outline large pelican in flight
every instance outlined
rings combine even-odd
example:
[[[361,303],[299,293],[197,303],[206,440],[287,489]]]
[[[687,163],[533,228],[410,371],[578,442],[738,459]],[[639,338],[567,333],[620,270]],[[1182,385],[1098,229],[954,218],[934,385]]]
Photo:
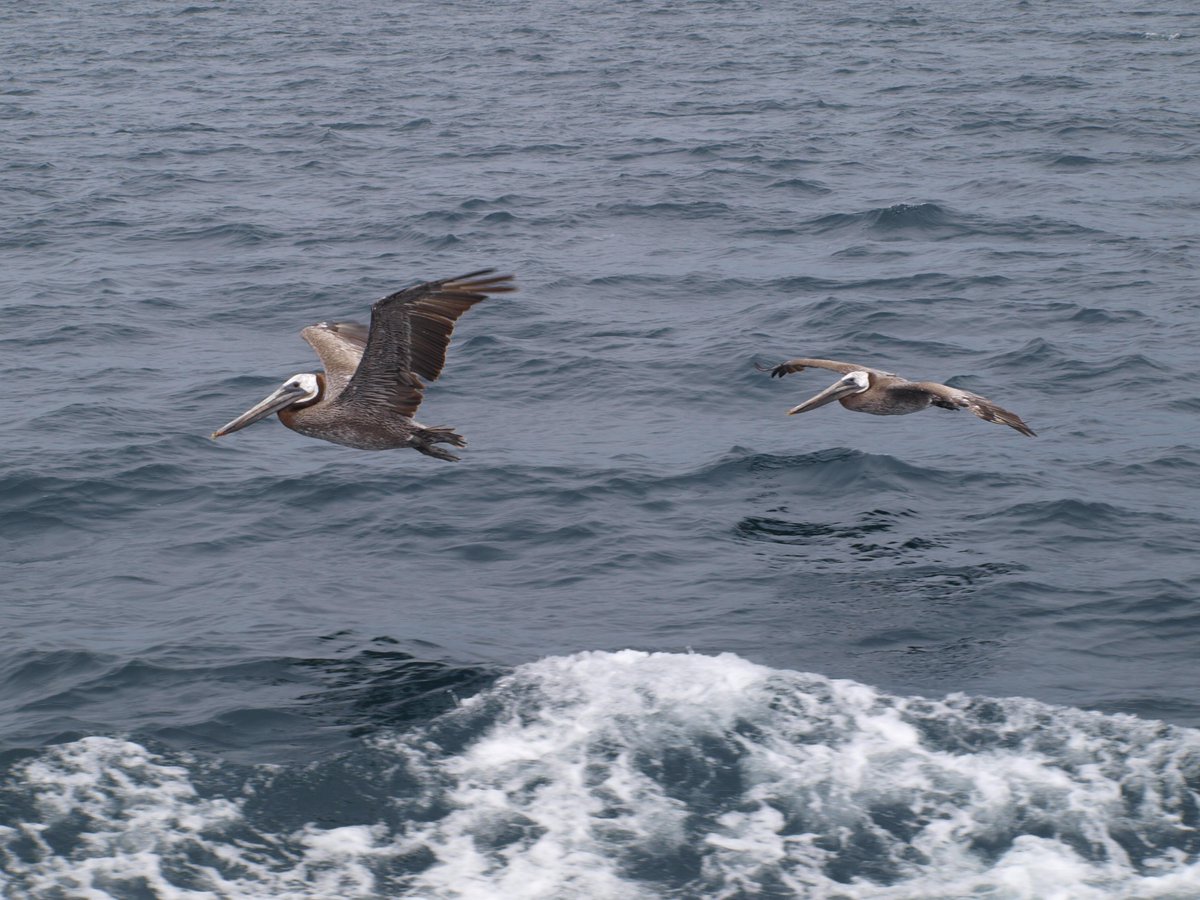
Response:
[[[1032,437],[1036,434],[1015,414],[974,393],[935,382],[913,382],[892,373],[854,364],[824,359],[796,358],[770,368],[757,366],[760,371],[770,371],[772,377],[780,377],[812,367],[826,369],[841,373],[843,377],[822,392],[789,410],[789,416],[815,409],[836,400],[846,409],[877,415],[902,415],[917,412],[932,406],[953,410],[965,408],[984,421],[1008,425],[1022,434]]]
[[[354,322],[324,322],[304,328],[300,335],[315,349],[325,371],[295,375],[268,397],[213,433],[213,439],[237,431],[276,412],[285,426],[304,435],[360,449],[381,450],[411,447],[426,455],[446,460],[459,458],[436,444],[465,447],[465,439],[447,426],[424,426],[413,419],[423,398],[425,382],[438,379],[455,322],[463,313],[492,294],[515,291],[511,275],[495,276],[489,268],[457,277],[423,283],[387,296],[372,305],[370,328]]]

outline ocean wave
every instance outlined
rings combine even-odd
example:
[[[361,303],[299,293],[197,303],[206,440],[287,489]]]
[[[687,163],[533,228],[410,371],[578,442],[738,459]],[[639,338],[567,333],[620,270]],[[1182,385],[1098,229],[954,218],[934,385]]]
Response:
[[[768,185],[769,189],[785,191],[804,195],[817,196],[832,193],[831,189],[818,181],[796,177],[774,180]]]
[[[1200,531],[1200,520],[1155,509],[1143,509],[1130,505],[1072,498],[1063,498],[1020,503],[966,515],[967,521],[987,521],[993,528],[1001,523],[1010,535],[1037,535],[1039,541],[1053,541],[1057,546],[1088,545],[1104,542],[1178,552],[1189,546]],[[1148,536],[1139,539],[1130,537],[1131,528],[1135,534]]]
[[[1105,381],[1126,386],[1161,381],[1164,372],[1171,371],[1167,365],[1142,353],[1111,354],[1091,359],[1083,359],[1062,345],[1039,337],[1013,349],[989,355],[987,365],[1000,371],[1023,372],[1037,371],[1043,380],[1044,390],[1051,394],[1076,392],[1083,385]]]
[[[892,206],[872,209],[856,213],[834,213],[811,220],[805,224],[819,233],[852,228],[878,232],[882,234],[909,230],[932,232],[942,232],[949,230],[965,233],[969,228],[945,208],[934,203],[907,204],[901,203]]]
[[[281,760],[347,748],[352,737],[433,719],[495,680],[500,671],[492,667],[444,661],[447,652],[436,646],[381,637],[366,641],[350,632],[320,638],[322,654],[227,659],[223,647],[195,640],[186,646],[160,645],[134,657],[64,648],[12,654],[0,664],[0,720],[4,725],[0,748],[12,752],[98,733],[135,735],[156,745],[220,752],[227,759],[238,760],[244,752],[261,761],[265,752]]]
[[[842,447],[801,454],[754,453],[736,448],[720,460],[687,474],[676,476],[669,480],[675,484],[731,485],[735,481],[761,481],[765,476],[779,482],[782,490],[790,482],[803,487],[806,494],[834,496],[852,494],[873,495],[877,492],[900,491],[919,485],[953,487],[961,482],[963,474],[950,469],[920,466],[889,455],[867,453]],[[975,470],[971,477],[979,483],[981,478],[997,487],[1022,483],[1023,479],[1017,474],[1001,472],[985,473]]]
[[[1092,157],[1076,154],[1055,155],[1049,162],[1050,167],[1060,169],[1075,171],[1089,170],[1100,164],[1100,161]]]
[[[1194,483],[1194,479],[1200,476],[1200,448],[1186,445],[1177,445],[1173,447],[1161,448],[1154,453],[1130,460],[1122,459],[1096,461],[1092,464],[1096,472],[1110,476],[1133,477],[1154,482],[1163,481],[1178,481],[1182,483]],[[1182,411],[1187,407],[1186,401],[1175,401],[1171,406]],[[1187,411],[1200,411],[1200,397]]]
[[[857,232],[883,240],[931,239],[938,240],[970,236],[986,236],[994,238],[1011,238],[1025,241],[1070,235],[1099,234],[1103,232],[1080,224],[1034,215],[999,218],[976,213],[956,211],[936,203],[927,202],[918,204],[904,203],[849,213],[831,213],[800,223],[797,228],[819,235],[847,232]]]
[[[639,216],[653,219],[664,218],[702,218],[708,216],[723,216],[731,210],[727,204],[717,202],[696,200],[694,201],[663,201],[651,203],[628,201],[601,205],[597,210],[597,214],[604,218],[611,216]]]
[[[9,824],[0,828],[0,854],[9,891],[204,891],[231,897],[415,896],[628,897],[779,895],[873,900],[994,893],[998,896],[1183,897],[1200,872],[1196,792],[1200,784],[1200,732],[1122,715],[1106,715],[1025,700],[951,695],[943,699],[896,696],[853,682],[766,668],[728,654],[709,656],[620,651],[550,658],[523,666],[422,729],[380,738],[355,753],[297,772],[219,772],[193,757],[159,754],[133,742],[91,736],[16,762],[3,794]],[[300,796],[330,797],[347,778],[363,792],[325,806],[321,821],[290,820],[282,832],[272,811],[292,807]]]
[[[248,247],[275,242],[283,238],[286,234],[279,229],[248,222],[229,222],[203,226],[185,226],[166,228],[156,228],[152,231],[143,228],[125,240],[132,242],[166,242],[216,244],[231,247]]]

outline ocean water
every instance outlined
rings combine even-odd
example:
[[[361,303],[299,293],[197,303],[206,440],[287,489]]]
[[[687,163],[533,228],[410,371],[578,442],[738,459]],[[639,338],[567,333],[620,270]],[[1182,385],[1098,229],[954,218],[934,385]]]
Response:
[[[745,0],[427,4],[32,2],[0,9],[4,456],[0,469],[0,895],[16,898],[1172,898],[1200,898],[1200,306],[1196,290],[1200,244],[1200,10],[1187,3],[762,3]],[[365,453],[300,437],[273,420],[215,442],[208,434],[316,360],[297,332],[317,320],[366,318],[372,301],[404,285],[490,266],[516,274],[521,293],[490,298],[460,320],[443,377],[428,389],[421,421],[455,426],[471,443],[458,464],[403,451]],[[1021,414],[1038,438],[945,410],[887,419],[827,407],[789,419],[784,411],[834,380],[820,370],[772,380],[754,367],[795,356],[840,358],[976,391]]]

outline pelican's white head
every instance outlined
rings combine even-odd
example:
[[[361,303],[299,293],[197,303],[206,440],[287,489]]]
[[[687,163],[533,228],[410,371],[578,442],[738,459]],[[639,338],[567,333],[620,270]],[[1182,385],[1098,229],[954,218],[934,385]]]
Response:
[[[870,386],[870,377],[868,372],[860,370],[856,370],[846,374],[840,382],[856,385],[857,390],[852,393],[859,393],[867,390]]]
[[[319,379],[315,373],[302,373],[293,376],[286,381],[281,389],[303,390],[304,394],[293,401],[295,403],[305,403],[317,399],[321,392]]]
[[[274,413],[292,406],[310,403],[318,399],[321,392],[321,382],[315,373],[302,373],[287,379],[282,386],[262,401],[213,433],[211,437],[216,438],[237,431]]]
[[[832,385],[820,393],[789,410],[787,415],[793,415],[814,409],[853,394],[862,393],[870,388],[870,376],[868,372],[860,370],[856,370],[848,373]]]

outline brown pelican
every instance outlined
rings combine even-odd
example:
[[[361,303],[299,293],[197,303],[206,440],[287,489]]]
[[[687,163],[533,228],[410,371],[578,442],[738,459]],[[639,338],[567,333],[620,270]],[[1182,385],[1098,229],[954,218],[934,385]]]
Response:
[[[787,361],[772,368],[757,366],[760,371],[770,371],[772,377],[780,377],[814,367],[842,373],[843,377],[822,392],[789,410],[788,415],[805,412],[837,400],[847,409],[877,415],[902,415],[917,412],[932,406],[955,410],[965,408],[984,421],[1008,425],[1026,436],[1035,436],[1034,432],[1015,414],[974,393],[935,382],[913,382],[892,373],[844,362],[822,359],[799,358]]]
[[[447,426],[426,427],[413,419],[423,398],[424,380],[436,380],[444,366],[446,351],[457,318],[491,294],[515,291],[510,276],[494,276],[489,268],[457,277],[423,283],[387,296],[373,304],[370,328],[354,322],[324,322],[304,328],[300,334],[319,355],[325,371],[295,375],[268,397],[212,434],[214,439],[243,428],[276,412],[284,426],[305,435],[360,449],[379,450],[409,447],[442,460],[459,459],[435,444],[465,447],[465,439]]]

